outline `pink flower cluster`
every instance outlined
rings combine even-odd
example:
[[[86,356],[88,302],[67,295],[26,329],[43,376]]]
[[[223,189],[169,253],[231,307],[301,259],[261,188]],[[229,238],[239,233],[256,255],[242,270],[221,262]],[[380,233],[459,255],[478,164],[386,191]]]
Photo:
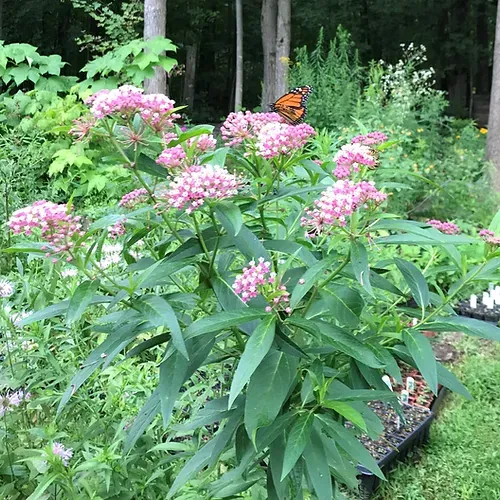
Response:
[[[123,219],[118,221],[114,224],[108,227],[108,236],[109,238],[114,240],[118,238],[119,237],[124,235],[126,231],[125,225],[126,219]]]
[[[147,94],[142,97],[141,107],[139,110],[142,119],[155,130],[159,132],[166,128],[173,127],[173,120],[180,118],[180,114],[172,113],[175,105],[175,101],[162,94]]]
[[[290,295],[285,285],[276,284],[276,273],[271,272],[271,264],[260,257],[258,263],[250,261],[248,267],[243,268],[243,273],[236,278],[232,287],[235,293],[239,295],[242,301],[246,303],[253,298],[257,297],[259,294],[266,293],[268,299],[273,304],[266,307],[266,312],[270,312],[276,307],[280,305],[285,305],[285,312],[289,314],[293,311],[288,305]]]
[[[198,136],[188,139],[187,143],[189,148],[194,145],[192,144],[196,144],[196,149],[200,152],[205,152],[214,149],[216,146],[216,140],[212,134],[202,134]]]
[[[240,295],[242,301],[246,303],[251,299],[256,297],[259,293],[258,287],[274,282],[275,275],[268,276],[271,272],[271,264],[260,257],[258,264],[253,261],[250,262],[248,267],[243,268],[243,272],[241,275],[237,276],[232,287],[236,294]]]
[[[180,209],[187,205],[186,212],[190,213],[202,206],[206,199],[214,199],[218,200],[228,198],[236,195],[241,185],[241,180],[235,175],[228,172],[225,168],[219,166],[201,165],[194,165],[187,169],[172,182],[165,194],[167,199],[168,204],[172,207]]]
[[[163,165],[168,168],[177,168],[186,165],[187,154],[182,144],[177,144],[179,145],[164,149],[156,161],[159,164]],[[188,149],[195,145],[195,154],[206,152],[207,150],[214,149],[216,145],[216,141],[212,134],[202,134],[199,136],[190,138],[186,142]],[[173,133],[164,134],[164,141],[167,145],[171,141],[179,138]]]
[[[41,237],[52,247],[46,256],[70,250],[76,245],[73,240],[86,234],[81,229],[80,216],[74,216],[70,213],[67,205],[61,204],[57,204],[44,200],[40,200],[27,207],[18,210],[13,213],[8,222],[8,226],[12,230],[14,234],[23,234],[26,236],[32,235],[34,230],[39,230]],[[69,256],[67,260],[72,260]]]
[[[334,156],[334,160],[337,165],[334,174],[337,178],[342,179],[348,177],[352,171],[358,172],[360,164],[371,168],[376,166],[376,161],[373,150],[369,147],[359,143],[345,144]]]
[[[124,85],[116,89],[110,90],[104,89],[97,92],[87,99],[86,103],[91,105],[90,111],[96,119],[101,119],[113,115],[117,115],[125,119],[132,117],[134,114],[139,113],[143,120],[156,131],[160,131],[173,125],[173,121],[180,116],[172,112],[175,102],[162,94],[144,94],[142,89],[129,85]]]
[[[58,456],[61,460],[64,466],[67,467],[69,464],[69,462],[73,455],[73,451],[71,448],[67,448],[62,444],[59,442],[54,442],[52,446],[52,451],[54,455]]]
[[[307,142],[311,136],[315,135],[315,130],[309,125],[304,123],[295,126],[278,122],[272,122],[263,125],[257,135],[257,154],[267,159],[289,154],[295,150],[302,148]]]
[[[11,393],[4,396],[0,398],[0,416],[2,416],[7,412],[13,410],[13,407],[19,406],[23,401],[27,401],[31,398],[31,394],[20,389],[20,390]]]
[[[484,239],[484,241],[488,243],[489,244],[496,246],[500,246],[500,236],[496,236],[494,232],[490,230],[486,229],[484,229],[479,232],[479,236]]]
[[[363,181],[358,183],[355,183],[349,180],[338,180],[335,184],[329,187],[315,203],[316,209],[306,209],[306,213],[308,217],[303,217],[301,221],[302,226],[312,226],[312,231],[305,234],[311,236],[321,232],[324,226],[330,226],[336,224],[342,226],[346,226],[346,217],[351,215],[359,208],[367,202],[371,201],[377,204],[383,202],[387,197],[387,195],[377,190],[372,182]]]
[[[139,188],[128,193],[123,196],[118,204],[122,207],[132,209],[138,204],[143,202],[147,200],[148,192],[145,188]]]
[[[359,135],[352,138],[351,143],[353,144],[358,143],[367,146],[371,146],[383,143],[387,141],[388,139],[387,135],[379,131],[375,131],[369,133],[365,135]]]
[[[177,168],[181,166],[187,158],[187,155],[182,146],[180,144],[173,147],[163,150],[159,157],[157,158],[156,163],[163,165],[169,168]]]
[[[460,233],[460,228],[455,224],[451,222],[445,222],[438,220],[432,219],[427,221],[427,223],[436,229],[442,232],[443,233],[451,235],[458,234]]]
[[[263,126],[270,123],[282,123],[282,120],[277,113],[253,113],[248,111],[244,112],[233,112],[228,115],[221,128],[221,134],[224,141],[228,146],[234,146],[240,144],[245,140],[250,139],[255,139]]]

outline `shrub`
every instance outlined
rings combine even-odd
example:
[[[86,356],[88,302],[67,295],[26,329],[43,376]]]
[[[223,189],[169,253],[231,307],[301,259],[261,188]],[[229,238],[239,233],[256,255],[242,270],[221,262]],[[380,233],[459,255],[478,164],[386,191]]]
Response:
[[[8,226],[21,239],[10,250],[30,253],[36,266],[51,276],[51,294],[30,295],[37,312],[24,318],[14,312],[22,297],[7,298],[0,311],[13,348],[25,341],[22,325],[56,357],[60,351],[79,366],[61,398],[59,390],[65,374],[41,383],[30,359],[7,351],[8,361],[14,367],[11,390],[52,391],[49,406],[58,400],[59,422],[29,445],[26,430],[5,453],[11,464],[18,454],[27,454],[14,479],[29,493],[58,487],[71,496],[84,490],[101,495],[111,480],[120,493],[125,485],[146,495],[166,493],[165,479],[150,474],[142,484],[144,471],[158,460],[158,474],[168,478],[168,499],[187,487],[199,497],[235,495],[267,484],[268,494],[287,498],[306,488],[322,500],[334,498],[338,482],[356,487],[356,462],[382,476],[380,469],[356,437],[360,431],[376,437],[383,425],[365,402],[380,399],[399,409],[399,401],[380,378],[385,372],[400,380],[398,359],[418,367],[435,393],[439,383],[468,397],[467,389],[435,359],[423,330],[460,331],[499,340],[500,330],[492,325],[451,315],[450,304],[474,279],[491,280],[500,262],[494,234],[499,217],[484,240],[445,232],[452,226],[402,220],[386,211],[387,193],[374,184],[379,175],[377,156],[387,138],[382,132],[358,137],[327,162],[319,161],[316,149],[307,144],[316,132],[310,125],[290,126],[273,113],[232,113],[221,128],[225,146],[217,149],[209,126],[197,126],[183,132],[176,124],[175,103],[164,96],[144,96],[140,90],[126,85],[112,92],[97,93],[90,103],[96,122],[87,133],[112,146],[137,181],[136,190],[125,195],[113,212],[86,225],[70,203],[63,205],[40,201],[13,213]],[[395,254],[400,245],[433,247],[433,252],[449,256],[457,280],[446,294],[428,285],[426,277],[432,275],[433,261],[421,268]],[[115,414],[110,410],[122,378],[109,374],[119,369],[118,360],[148,381],[129,379],[130,388],[140,393],[129,407],[121,402]],[[84,425],[87,406],[95,417],[94,426],[114,435],[111,447],[90,445],[78,430],[63,440],[76,420]],[[32,422],[46,403],[35,394],[20,410],[8,403],[9,418],[25,411]],[[469,269],[456,247],[469,244],[484,248],[481,262]],[[94,468],[107,482],[87,481],[85,471]],[[396,249],[381,261],[379,247]],[[317,144],[330,147],[325,135],[319,134]],[[345,419],[353,423],[353,430],[343,426]],[[418,306],[407,305],[411,296]],[[120,430],[125,420],[126,438]]]

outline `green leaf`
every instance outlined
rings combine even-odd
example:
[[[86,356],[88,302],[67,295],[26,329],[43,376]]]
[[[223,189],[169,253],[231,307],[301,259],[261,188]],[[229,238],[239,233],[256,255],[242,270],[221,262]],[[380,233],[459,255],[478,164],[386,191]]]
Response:
[[[199,319],[190,325],[185,329],[184,336],[185,340],[202,335],[206,333],[219,332],[248,322],[254,320],[259,319],[268,314],[264,311],[266,310],[247,307],[247,308],[236,311],[225,311],[216,313],[210,316]]]
[[[249,260],[256,260],[262,257],[266,261],[271,261],[270,257],[267,251],[264,247],[262,243],[252,231],[247,226],[243,224],[239,230],[238,236],[232,238],[234,246]],[[231,231],[231,225],[226,226],[222,220],[221,221],[223,226],[230,235]]]
[[[291,385],[297,374],[298,359],[288,355],[281,351],[271,350],[266,356],[251,377],[248,386],[246,396],[244,422],[249,437],[254,440],[257,429],[270,425],[276,418],[289,392]]]
[[[380,362],[372,351],[354,335],[330,323],[319,320],[308,320],[298,317],[292,316],[286,320],[286,323],[296,326],[316,336],[322,336],[328,338],[331,344],[339,350],[367,365],[376,368],[381,368],[386,366]]]
[[[293,290],[290,301],[290,306],[292,309],[296,307],[302,299],[321,277],[324,276],[325,270],[332,265],[335,260],[335,256],[331,256],[317,262],[304,273],[300,279],[300,283]]]
[[[403,341],[407,347],[417,366],[417,367],[429,385],[430,389],[437,395],[438,390],[437,371],[435,356],[429,341],[423,334],[413,329],[403,330]]]
[[[99,280],[90,280],[82,282],[77,288],[70,300],[66,316],[66,323],[71,324],[77,321],[82,315],[91,303],[100,284]]]
[[[244,350],[233,378],[230,390],[228,408],[230,409],[234,401],[266,355],[269,351],[274,340],[276,325],[276,316],[272,314],[262,320],[262,321],[253,332],[246,343]]]
[[[455,375],[448,370],[440,363],[436,361],[437,369],[438,383],[457,393],[469,400],[473,400],[473,397],[462,383],[457,379]],[[390,349],[402,360],[406,363],[416,368],[416,364],[408,350],[404,345],[396,345]]]
[[[409,287],[412,295],[415,300],[420,307],[426,307],[429,305],[430,299],[428,286],[424,276],[418,268],[412,263],[398,258],[394,258],[394,262],[400,271]]]
[[[43,475],[41,481],[38,485],[36,489],[27,498],[27,500],[37,500],[43,497],[48,498],[44,494],[46,490],[50,487],[52,483],[60,478],[60,474],[56,473],[52,473],[47,475]]]
[[[155,346],[160,345],[169,341],[171,337],[169,333],[157,335],[135,346],[126,353],[125,359],[128,359],[141,353]]]
[[[290,472],[293,468],[302,454],[310,438],[314,416],[314,412],[308,412],[300,415],[295,421],[291,428],[287,438],[283,462],[283,467],[280,480],[282,481]]]
[[[368,254],[364,245],[358,241],[353,241],[351,244],[351,261],[354,274],[358,281],[368,294],[373,296],[373,292],[370,281],[370,272],[368,260]]]
[[[275,202],[279,200],[291,197],[294,197],[312,192],[320,192],[326,189],[328,187],[322,183],[321,185],[301,187],[301,188],[290,187],[286,187],[279,190],[277,194],[270,195],[263,198],[259,200],[258,205],[260,205],[271,202]],[[303,198],[298,197],[302,202]]]
[[[306,465],[306,469],[312,485],[317,496],[318,500],[332,500],[333,496],[332,483],[329,468],[328,461],[321,437],[317,430],[313,429],[310,442],[307,445],[304,451],[304,461]]]
[[[160,296],[148,295],[141,298],[136,304],[147,320],[151,322],[156,327],[167,326],[171,333],[173,343],[176,349],[187,359],[189,359],[179,323],[176,315],[170,304],[165,299]]]
[[[339,324],[348,326],[354,329],[359,323],[359,316],[361,315],[364,305],[364,301],[360,294],[355,289],[342,285],[332,284],[322,291],[323,298],[312,305],[306,315],[307,320],[314,317],[326,315],[328,317],[335,318]]]
[[[141,408],[130,429],[125,442],[124,448],[125,454],[129,451],[150,425],[161,409],[164,426],[167,427],[182,384],[194,373],[205,360],[213,346],[213,339],[199,338],[186,343],[190,361],[186,360],[177,350],[172,349],[160,365],[160,380],[159,385],[145,405]]]
[[[238,206],[233,203],[229,202],[220,202],[215,205],[214,209],[217,216],[219,220],[231,237],[236,237],[240,231],[243,224],[243,220],[241,212]]]
[[[156,163],[156,161],[141,153],[138,158],[136,164],[136,168],[140,171],[159,178],[163,179],[167,179],[169,175],[168,170],[164,167]]]
[[[323,427],[326,433],[350,456],[373,473],[382,479],[386,479],[385,478],[376,461],[368,451],[355,436],[353,432],[345,428],[343,425],[336,421],[330,416],[331,415],[321,414],[316,414],[316,417]]]
[[[68,387],[62,397],[57,410],[58,416],[71,397],[100,366],[106,361],[110,361],[142,331],[138,328],[139,320],[123,323],[117,322],[117,326],[112,332],[100,345],[95,348],[82,364],[80,370],[73,376]]]
[[[367,430],[366,424],[361,414],[354,408],[350,405],[342,401],[325,400],[322,404],[325,407],[331,409],[335,411],[354,424],[360,428],[365,431]]]
[[[317,263],[317,260],[311,252],[305,247],[296,242],[285,240],[265,240],[263,243],[264,247],[268,250],[279,252],[289,255],[294,255],[298,258],[302,260],[308,267],[312,267],[313,265]]]
[[[398,395],[396,393],[389,391],[382,391],[367,389],[354,389],[346,392],[330,391],[328,394],[329,401],[367,401],[378,400],[382,401],[387,400],[393,400],[398,398]]]
[[[167,499],[172,498],[179,489],[197,473],[211,463],[216,461],[232,437],[240,423],[242,408],[230,417],[223,428],[218,431],[216,435],[193,456],[186,464],[181,471],[177,473],[174,481],[167,495]]]
[[[500,340],[500,328],[491,323],[475,319],[461,316],[452,316],[450,317],[435,317],[436,322],[424,323],[421,326],[422,329],[440,332],[447,332],[460,331],[467,334],[496,341]]]

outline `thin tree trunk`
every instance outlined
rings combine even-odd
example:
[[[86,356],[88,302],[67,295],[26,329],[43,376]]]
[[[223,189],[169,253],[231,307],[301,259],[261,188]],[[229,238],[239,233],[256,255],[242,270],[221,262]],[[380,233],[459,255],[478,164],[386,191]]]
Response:
[[[275,89],[276,61],[276,43],[277,21],[277,0],[263,0],[261,15],[261,26],[263,49],[263,83],[261,107],[263,111],[268,111],[270,103],[275,101],[277,97]]]
[[[496,191],[500,193],[500,0],[498,1],[497,12],[495,37],[493,66],[493,70],[488,127],[487,150],[487,158],[493,162],[495,169],[493,173],[493,183]]]
[[[196,76],[197,48],[198,50],[197,44],[186,45],[186,66],[184,79],[183,98],[183,102],[187,105],[189,110],[192,111],[194,103],[195,84]]]
[[[277,26],[276,49],[276,64],[275,91],[278,96],[286,93],[288,85],[288,75],[290,54],[291,32],[291,0],[278,0]]]
[[[144,0],[144,39],[148,40],[158,36],[166,36],[166,21],[167,11],[166,0]],[[167,78],[166,71],[158,65],[155,69],[155,73],[154,77],[145,79],[144,86],[146,93],[167,93]]]
[[[243,86],[243,15],[242,0],[236,0],[236,76],[235,91],[234,110],[237,111],[241,110],[242,106]]]
[[[0,39],[3,39],[3,4],[4,4],[3,0],[0,0]]]

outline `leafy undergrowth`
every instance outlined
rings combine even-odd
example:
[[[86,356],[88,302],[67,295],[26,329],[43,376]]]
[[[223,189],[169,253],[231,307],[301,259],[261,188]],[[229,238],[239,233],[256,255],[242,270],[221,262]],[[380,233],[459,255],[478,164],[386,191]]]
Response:
[[[452,395],[439,417],[432,427],[430,443],[417,464],[408,463],[399,465],[390,475],[389,482],[382,484],[374,500],[439,500],[443,499],[480,500],[500,500],[500,346],[484,342],[467,339],[459,347],[465,351],[462,363],[454,370],[470,391],[474,397],[474,401],[467,401],[458,395]]]

